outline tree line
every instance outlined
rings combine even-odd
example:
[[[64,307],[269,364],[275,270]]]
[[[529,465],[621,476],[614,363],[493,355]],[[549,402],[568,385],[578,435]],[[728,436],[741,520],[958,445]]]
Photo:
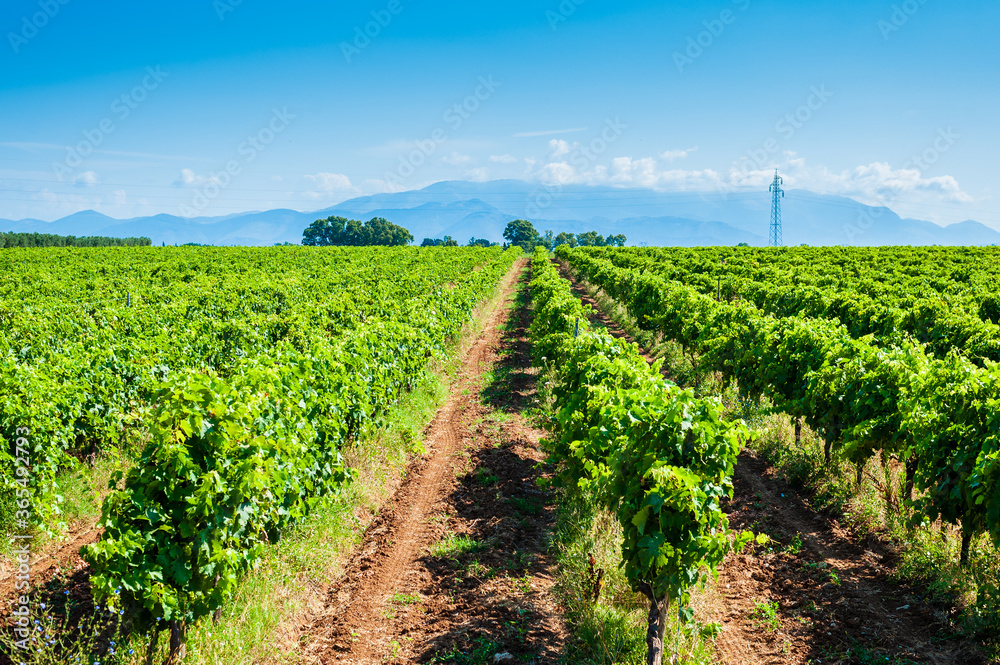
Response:
[[[35,247],[105,247],[136,246],[151,246],[151,239],[146,237],[117,238],[97,236],[76,237],[42,233],[0,232],[0,248]]]
[[[420,246],[423,247],[457,247],[461,245],[451,235],[445,235],[443,239],[431,238],[424,238]],[[486,239],[478,239],[473,236],[466,245],[468,247],[480,246],[481,247],[491,247],[496,246],[500,243],[492,242]]]
[[[531,222],[526,220],[514,220],[508,224],[502,237],[510,244],[520,246],[525,252],[533,253],[535,248],[539,246],[552,250],[561,245],[566,245],[570,247],[587,246],[612,246],[623,247],[627,241],[626,236],[621,234],[604,237],[594,231],[585,232],[577,234],[561,232],[557,235],[549,229],[540,234]]]
[[[304,232],[302,244],[308,246],[396,246],[411,244],[414,239],[410,231],[383,218],[376,217],[366,222],[335,216],[313,222]],[[518,219],[508,223],[503,234],[507,244],[520,246],[525,252],[532,253],[537,245],[552,250],[561,245],[572,247],[585,246],[612,246],[623,247],[627,240],[625,235],[600,236],[595,230],[577,234],[564,232],[556,234],[549,229],[540,234],[530,221]],[[457,247],[461,244],[448,234],[441,238],[424,238],[420,247]],[[490,247],[499,244],[486,239],[472,237],[465,246],[475,246]]]

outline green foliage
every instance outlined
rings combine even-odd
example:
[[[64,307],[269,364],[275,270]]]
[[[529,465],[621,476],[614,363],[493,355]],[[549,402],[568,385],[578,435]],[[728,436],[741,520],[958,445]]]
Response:
[[[503,233],[503,237],[509,244],[521,247],[523,251],[530,253],[534,251],[536,245],[540,243],[541,238],[538,232],[530,221],[519,219],[508,223]]]
[[[780,622],[777,615],[779,607],[777,602],[755,601],[754,605],[749,614],[749,618],[757,628],[761,628],[769,632],[774,633],[780,629]]]
[[[663,262],[669,251],[572,249],[562,245],[557,254],[627,307],[642,328],[661,333],[700,354],[702,363],[738,385],[749,398],[767,397],[777,410],[803,417],[812,428],[824,432],[828,450],[839,448],[843,457],[860,466],[876,451],[901,458],[912,470],[915,489],[923,494],[916,505],[924,523],[940,518],[963,527],[963,562],[969,541],[986,530],[1000,544],[1000,421],[996,415],[1000,404],[1000,370],[988,360],[988,338],[975,338],[983,368],[955,352],[936,356],[937,341],[924,345],[900,333],[871,327],[885,318],[886,309],[868,303],[864,321],[848,311],[861,311],[837,296],[814,289],[781,295],[768,291],[759,309],[752,297],[732,303],[709,296],[718,288],[713,282],[717,263],[704,253],[680,254],[683,260]],[[937,339],[959,344],[963,338],[952,323],[963,318],[960,308],[949,308],[942,300],[915,299],[910,309],[888,314],[902,329],[939,330]],[[726,258],[728,269],[757,274],[748,258],[753,253],[737,251]],[[802,318],[809,313],[828,314],[835,310],[841,313],[838,318]],[[744,282],[738,292],[743,295],[757,287]],[[796,315],[782,317],[771,314],[790,310]],[[976,317],[976,326],[992,326]],[[882,333],[880,339],[867,334],[873,330]]]
[[[606,331],[588,331],[587,311],[573,295],[541,249],[534,256],[531,290],[536,312],[530,331],[538,360],[552,370],[555,381],[551,391],[555,411],[554,438],[547,443],[552,459],[560,463],[565,481],[593,490],[603,506],[615,513],[624,532],[622,557],[629,584],[658,604],[661,598],[687,605],[688,590],[704,579],[705,571],[714,571],[731,545],[727,535],[728,522],[720,506],[721,497],[733,495],[731,479],[742,436],[747,437],[746,425],[722,421],[720,402],[695,399],[693,393],[664,382],[656,367],[645,363],[636,346],[610,336]],[[750,539],[749,534],[737,537],[737,547]]]
[[[322,497],[339,492],[349,477],[339,451],[382,424],[390,406],[420,380],[429,359],[443,352],[516,259],[518,253],[479,248],[444,251],[409,248],[372,250],[235,249],[194,249],[146,251],[119,263],[124,253],[85,254],[87,250],[52,250],[53,255],[11,249],[7,261],[58,261],[65,277],[78,267],[97,284],[128,274],[144,283],[144,297],[131,306],[65,308],[36,295],[20,318],[0,312],[7,335],[0,339],[0,430],[10,444],[0,447],[0,456],[8,457],[27,446],[33,454],[31,479],[17,477],[11,463],[2,467],[0,500],[15,496],[26,479],[40,527],[57,511],[55,478],[83,452],[118,445],[127,429],[144,420],[149,436],[134,467],[112,477],[100,522],[102,538],[83,553],[93,569],[92,587],[99,602],[119,598],[136,629],[159,630],[168,621],[187,626],[220,607],[234,592],[239,578],[288,527],[300,523]],[[22,265],[27,289],[38,289],[48,272]],[[31,430],[27,440],[18,440],[19,427]]]
[[[151,240],[146,237],[117,238],[96,236],[75,237],[41,233],[5,232],[0,232],[0,248],[28,248],[51,247],[147,247],[151,245]]]
[[[57,532],[63,519],[58,475],[104,449],[144,445],[162,382],[176,372],[196,368],[224,379],[236,375],[254,359],[280,353],[301,354],[369,324],[375,331],[383,320],[412,321],[411,330],[428,330],[419,354],[443,354],[446,340],[457,331],[512,257],[497,249],[419,250],[412,248],[348,249],[281,248],[53,248],[43,252],[18,248],[0,253],[0,271],[19,277],[0,284],[0,445],[0,505],[7,505],[19,490],[28,489],[36,527]],[[25,431],[32,471],[22,482],[13,474],[18,430]],[[362,341],[376,352],[380,340],[368,337]],[[378,353],[392,355],[391,346]]]
[[[337,216],[332,216],[326,219],[316,221],[304,230],[302,244],[308,246],[396,246],[407,245],[413,241],[413,235],[403,227],[390,223],[387,219],[375,217],[366,223]]]
[[[472,553],[480,551],[485,548],[485,544],[467,535],[460,535],[448,533],[445,537],[430,547],[431,555],[437,557],[455,558],[464,554]]]

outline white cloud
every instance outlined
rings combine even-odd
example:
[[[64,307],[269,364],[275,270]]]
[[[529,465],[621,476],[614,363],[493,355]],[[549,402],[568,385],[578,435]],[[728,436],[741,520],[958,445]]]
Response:
[[[87,171],[76,175],[73,179],[73,184],[84,186],[93,186],[99,183],[99,178],[95,171]]]
[[[192,169],[182,168],[179,178],[172,183],[176,186],[184,186],[201,187],[210,183],[217,182],[214,178],[197,174]]]
[[[322,172],[314,175],[305,175],[304,177],[314,183],[319,191],[323,193],[344,192],[352,193],[357,190],[352,184],[348,176],[342,174]]]
[[[784,180],[786,190],[798,188],[821,194],[845,196],[869,205],[890,207],[909,206],[924,219],[936,220],[940,218],[930,209],[920,209],[919,205],[954,207],[951,217],[959,213],[960,206],[974,201],[953,176],[927,176],[917,169],[894,169],[888,163],[878,162],[836,172],[825,166],[812,166],[793,153],[785,153],[776,165],[748,171],[734,167],[723,173],[711,169],[693,170],[673,168],[665,165],[663,158],[623,156],[612,158],[608,166],[602,165],[580,168],[563,157],[574,149],[565,142],[551,141],[550,148],[554,157],[531,171],[531,177],[547,185],[579,184],[651,189],[661,191],[705,191],[728,192],[753,189],[766,192],[777,166]]]
[[[452,166],[461,166],[469,164],[473,161],[472,157],[458,152],[453,152],[442,157],[440,161]]]
[[[698,146],[687,149],[681,149],[669,150],[661,154],[661,159],[672,162],[678,159],[683,159],[687,157],[698,150]]]
[[[571,144],[564,140],[560,139],[553,139],[549,141],[549,154],[551,159],[557,159],[569,154],[580,146],[578,143]]]
[[[496,163],[508,164],[512,164],[517,162],[517,158],[509,154],[502,155],[491,155],[489,158],[490,161]]]
[[[825,166],[809,166],[804,159],[789,151],[779,168],[787,188],[804,188],[816,193],[847,196],[871,205],[891,206],[895,202],[903,200],[916,202],[956,204],[971,203],[975,199],[962,189],[957,180],[952,176],[925,176],[920,169],[910,168],[895,169],[887,162],[875,162],[840,171],[834,171]],[[730,179],[736,184],[763,186],[770,182],[774,173],[773,168],[743,173],[734,169],[730,173]]]

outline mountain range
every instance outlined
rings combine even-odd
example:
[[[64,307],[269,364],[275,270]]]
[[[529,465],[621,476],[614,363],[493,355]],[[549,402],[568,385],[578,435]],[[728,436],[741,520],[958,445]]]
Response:
[[[621,189],[580,185],[547,187],[514,179],[485,182],[450,181],[437,183],[424,189],[359,197],[313,213],[282,209],[208,217],[187,218],[166,214],[128,219],[115,219],[89,209],[52,222],[28,219],[18,221],[0,220],[0,231],[33,232],[80,236],[150,237],[154,244],[268,245],[301,241],[303,230],[314,220],[336,215],[365,220],[381,216],[410,230],[418,244],[423,238],[451,236],[463,244],[473,237],[500,241],[507,222],[520,218],[530,219],[539,231],[570,232],[596,231],[602,235],[625,234],[629,245],[669,246],[767,245],[771,218],[771,198],[767,192],[704,192],[666,193],[642,189]],[[887,208],[871,207],[845,197],[822,195],[803,190],[790,190],[782,203],[783,240],[785,245],[1000,245],[1000,233],[974,220],[943,226],[927,221],[902,218]]]

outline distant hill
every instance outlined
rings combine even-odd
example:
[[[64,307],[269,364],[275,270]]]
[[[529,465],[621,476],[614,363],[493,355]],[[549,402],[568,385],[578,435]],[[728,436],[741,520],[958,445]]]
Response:
[[[83,211],[50,223],[31,219],[16,221],[0,220],[0,231],[32,232],[82,236],[150,237],[154,244],[268,245],[301,241],[303,230],[314,220],[335,214],[365,220],[379,215],[410,230],[418,244],[425,237],[451,236],[463,243],[473,236],[501,242],[504,226],[513,219],[529,218],[539,230],[578,232],[593,230],[603,235],[626,234],[630,244],[694,246],[706,245],[767,244],[771,200],[766,192],[706,192],[666,193],[649,190],[582,186],[548,187],[516,180],[484,182],[447,181],[419,190],[359,197],[313,213],[284,209],[188,219],[166,214],[119,221],[93,211]],[[979,245],[1000,244],[999,232],[973,220],[945,227],[926,221],[902,218],[886,208],[874,208],[844,197],[822,195],[802,190],[790,190],[783,204],[783,228],[785,245]]]

